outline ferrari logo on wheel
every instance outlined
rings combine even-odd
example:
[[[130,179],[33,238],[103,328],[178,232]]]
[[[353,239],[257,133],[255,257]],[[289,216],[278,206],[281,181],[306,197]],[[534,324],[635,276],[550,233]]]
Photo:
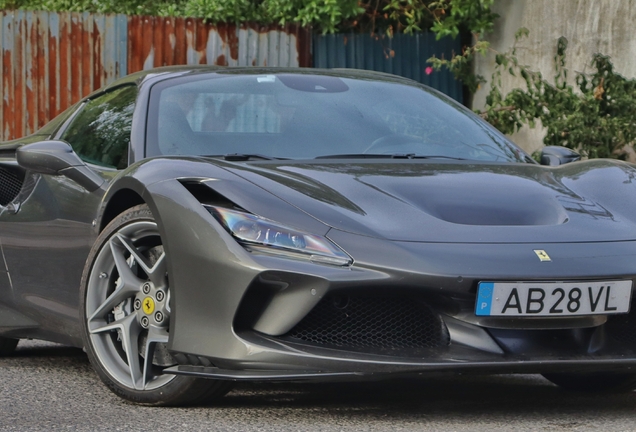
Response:
[[[154,312],[155,306],[154,301],[151,297],[147,297],[143,300],[142,304],[142,308],[144,312],[148,315],[152,314]]]
[[[543,250],[534,250],[535,253],[542,262],[550,262],[551,260],[551,259],[547,253]]]

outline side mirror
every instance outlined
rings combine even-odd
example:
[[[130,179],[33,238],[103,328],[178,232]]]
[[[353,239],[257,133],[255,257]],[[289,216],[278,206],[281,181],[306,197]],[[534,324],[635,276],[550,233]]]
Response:
[[[581,159],[581,155],[574,151],[568,148],[559,146],[547,146],[543,148],[541,153],[541,157],[540,161],[541,165],[553,166],[557,166],[565,164],[571,162],[577,161]]]
[[[59,175],[63,175],[73,180],[90,192],[97,190],[106,181],[93,171],[78,157],[69,144],[59,141],[52,140],[50,141],[43,141],[25,145],[17,149],[16,154],[17,161],[20,166],[26,169],[42,174]]]

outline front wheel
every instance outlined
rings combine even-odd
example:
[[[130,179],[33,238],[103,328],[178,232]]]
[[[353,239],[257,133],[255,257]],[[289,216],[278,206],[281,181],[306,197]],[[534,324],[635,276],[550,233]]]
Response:
[[[167,348],[172,304],[167,272],[167,259],[156,223],[149,208],[144,204],[127,210],[112,221],[100,235],[92,249],[83,272],[81,288],[83,338],[89,360],[103,382],[117,395],[133,402],[150,405],[182,405],[222,396],[231,388],[228,382],[164,374],[163,369],[176,365]]]
[[[626,373],[600,372],[595,372],[591,373],[546,373],[542,375],[553,383],[567,390],[583,392],[618,393],[633,391],[636,387],[636,374]]]

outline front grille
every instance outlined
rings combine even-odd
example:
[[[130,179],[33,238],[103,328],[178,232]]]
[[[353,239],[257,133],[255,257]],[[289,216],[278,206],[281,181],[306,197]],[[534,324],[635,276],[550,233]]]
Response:
[[[6,206],[16,198],[20,191],[23,183],[21,179],[17,175],[10,171],[4,168],[0,168],[0,206]]]
[[[427,305],[417,300],[405,297],[370,297],[348,296],[327,296],[316,305],[312,311],[285,336],[289,340],[331,347],[343,348],[400,350],[405,349],[433,348],[448,345],[450,340],[447,328],[439,316],[433,313]]]

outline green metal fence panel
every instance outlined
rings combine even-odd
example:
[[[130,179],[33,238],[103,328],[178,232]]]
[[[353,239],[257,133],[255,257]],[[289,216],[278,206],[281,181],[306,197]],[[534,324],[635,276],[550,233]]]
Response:
[[[445,70],[441,71],[432,71],[427,60],[434,55],[441,58],[451,58],[453,54],[461,51],[460,39],[444,38],[436,41],[434,33],[420,33],[415,35],[400,34],[394,35],[391,39],[387,36],[363,34],[343,34],[315,35],[313,41],[313,66],[319,68],[352,68],[379,71],[391,73],[409,78],[430,86],[461,102],[463,101],[461,83],[455,79],[451,73]]]

